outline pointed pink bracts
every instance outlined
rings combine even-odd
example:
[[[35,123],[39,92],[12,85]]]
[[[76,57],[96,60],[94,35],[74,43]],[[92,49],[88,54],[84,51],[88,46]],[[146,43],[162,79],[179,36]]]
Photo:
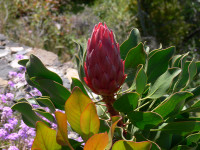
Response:
[[[85,75],[86,75],[84,79],[89,88],[95,93],[101,95],[107,96],[112,95],[118,91],[120,87],[123,83],[126,77],[124,73],[124,61],[120,58],[119,44],[115,41],[114,37],[113,32],[109,30],[105,23],[104,24],[100,23],[97,25],[95,25],[91,38],[88,39],[87,48],[86,60],[84,65]]]

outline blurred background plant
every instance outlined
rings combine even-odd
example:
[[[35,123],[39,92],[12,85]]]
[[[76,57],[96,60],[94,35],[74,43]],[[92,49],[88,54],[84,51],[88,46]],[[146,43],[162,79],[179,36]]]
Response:
[[[167,0],[169,1],[161,0],[156,0],[152,1],[146,0],[106,0],[108,1],[100,0],[50,0],[0,0],[0,32],[6,35],[11,39],[32,47],[42,48],[57,53],[62,61],[66,61],[72,58],[73,54],[76,53],[76,46],[74,43],[75,40],[82,43],[88,38],[94,25],[98,22],[106,22],[109,28],[113,29],[115,33],[119,33],[116,37],[120,44],[130,30],[134,27],[138,28],[141,32],[143,41],[147,41],[151,49],[159,48],[161,42],[163,48],[167,47],[170,45],[176,45],[178,53],[185,53],[186,51],[190,51],[192,56],[199,57],[200,45],[200,30],[199,26],[200,22],[200,0]]]

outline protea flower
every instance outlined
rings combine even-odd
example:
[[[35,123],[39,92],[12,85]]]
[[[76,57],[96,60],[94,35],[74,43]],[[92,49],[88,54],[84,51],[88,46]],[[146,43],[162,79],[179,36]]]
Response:
[[[91,38],[88,39],[87,48],[86,61],[84,65],[84,68],[86,77],[84,78],[85,82],[91,89],[94,93],[105,96],[109,96],[112,95],[118,91],[120,87],[123,83],[126,77],[124,73],[124,61],[120,58],[119,44],[115,41],[113,33],[111,30],[110,31],[104,22],[104,26],[101,22],[97,25],[95,25]]]

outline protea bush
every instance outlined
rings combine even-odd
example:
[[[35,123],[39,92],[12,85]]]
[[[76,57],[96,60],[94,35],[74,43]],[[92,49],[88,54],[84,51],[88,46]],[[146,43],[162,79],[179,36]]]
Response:
[[[200,110],[200,86],[194,87],[195,83],[194,80],[198,79],[200,70],[200,62],[188,57],[189,53],[179,55],[175,55],[175,47],[171,47],[164,49],[161,47],[155,50],[150,50],[148,46],[141,42],[139,31],[134,28],[126,40],[120,46],[116,41],[113,32],[104,24],[100,23],[95,26],[91,36],[88,40],[87,47],[83,47],[79,44],[79,52],[76,59],[80,80],[75,78],[72,79],[71,91],[65,88],[61,78],[55,73],[48,70],[36,56],[31,55],[29,59],[25,59],[18,62],[26,68],[26,81],[41,92],[42,96],[31,99],[21,99],[11,109],[21,112],[24,123],[31,127],[36,127],[36,136],[31,149],[51,150],[68,149],[74,150],[76,149],[93,150],[155,150],[200,149],[200,118],[198,113]],[[82,142],[68,138],[68,131],[76,132],[83,140]],[[51,129],[49,123],[41,118],[41,115],[51,122],[57,123],[57,130]],[[30,106],[34,104],[49,108],[50,112],[46,112],[45,109],[34,109]]]

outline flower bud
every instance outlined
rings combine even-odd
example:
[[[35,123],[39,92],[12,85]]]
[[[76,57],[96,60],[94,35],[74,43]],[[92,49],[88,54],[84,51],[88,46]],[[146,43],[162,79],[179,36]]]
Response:
[[[124,73],[124,62],[121,58],[120,55],[119,44],[115,41],[114,37],[113,32],[109,30],[106,24],[105,24],[100,23],[94,27],[93,32],[91,36],[92,37],[88,39],[87,48],[86,60],[84,66],[85,73],[86,77],[84,77],[84,81],[93,92],[100,95],[107,96],[112,95],[118,91],[120,87],[123,83],[126,77]]]

